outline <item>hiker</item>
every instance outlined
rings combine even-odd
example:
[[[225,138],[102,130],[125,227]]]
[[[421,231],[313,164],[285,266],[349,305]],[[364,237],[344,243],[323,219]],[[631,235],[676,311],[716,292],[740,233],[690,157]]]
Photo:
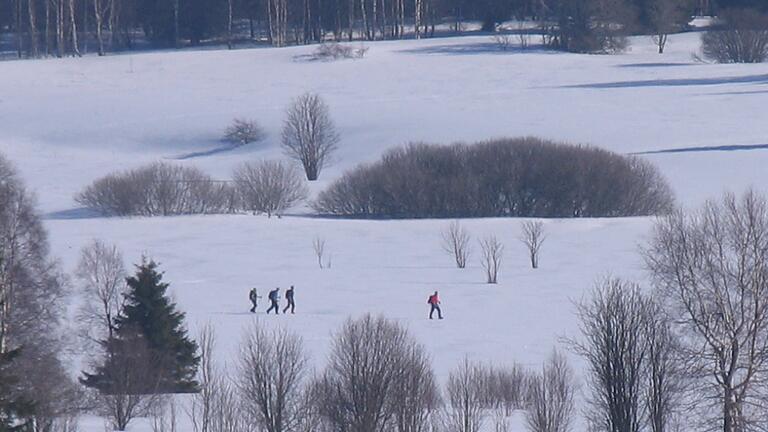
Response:
[[[251,307],[250,312],[255,313],[256,311],[258,299],[262,297],[258,295],[256,287],[251,289],[249,294],[249,298],[252,304],[252,309]]]
[[[279,287],[269,292],[268,299],[270,300],[271,304],[269,308],[266,313],[269,314],[274,308],[275,314],[279,314],[279,307],[278,303],[279,297]]]
[[[294,286],[290,286],[290,287],[286,292],[285,297],[287,301],[287,305],[283,310],[284,315],[290,308],[292,314],[294,314],[295,307],[294,298]]]
[[[443,320],[440,307],[439,308],[440,303],[438,295],[438,291],[435,291],[434,294],[429,297],[427,303],[431,305],[431,311],[430,309],[429,319],[433,319],[433,314],[436,310],[438,313],[438,318]]]

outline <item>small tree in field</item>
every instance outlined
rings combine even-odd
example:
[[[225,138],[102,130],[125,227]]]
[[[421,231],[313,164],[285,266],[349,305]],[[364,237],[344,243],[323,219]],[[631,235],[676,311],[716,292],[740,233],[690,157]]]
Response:
[[[486,274],[486,282],[489,284],[497,284],[497,277],[501,264],[503,252],[503,246],[496,236],[493,235],[481,240],[480,244],[482,252],[482,265]]]
[[[651,29],[653,33],[651,37],[653,42],[657,46],[659,54],[663,54],[669,34],[678,31],[682,29],[688,17],[686,7],[689,0],[650,0],[648,7]]]
[[[285,152],[288,156],[300,162],[304,169],[308,180],[313,181],[317,179],[321,171],[330,161],[331,156],[336,149],[340,138],[330,115],[328,107],[319,95],[309,93],[305,93],[293,101],[293,103],[287,110],[282,132],[282,145]]]
[[[443,249],[454,258],[457,267],[462,269],[466,267],[470,254],[470,233],[461,225],[459,221],[454,221],[441,233]]]
[[[77,271],[77,276],[82,285],[82,290],[84,301],[78,315],[78,320],[83,324],[81,329],[82,335],[89,344],[107,339],[114,335],[115,320],[122,308],[123,296],[126,288],[125,279],[126,273],[122,255],[116,246],[106,244],[99,240],[95,240],[83,249]]]
[[[259,124],[256,121],[237,118],[233,122],[225,131],[223,140],[230,143],[230,144],[239,146],[263,140],[266,136],[266,134]]]
[[[526,411],[526,422],[531,432],[567,432],[570,428],[573,419],[575,386],[573,374],[564,357],[554,351],[544,366],[542,372],[531,377],[528,384],[528,397],[529,405]]]
[[[265,213],[269,216],[278,215],[306,198],[308,192],[306,187],[295,167],[279,161],[263,161],[255,163],[245,163],[236,169],[233,176],[236,190],[244,209],[255,213]]]
[[[539,262],[539,252],[542,244],[547,236],[544,233],[544,224],[540,221],[524,221],[521,225],[520,241],[524,243],[529,253],[530,262],[533,269],[537,269]]]
[[[239,377],[237,385],[240,398],[249,417],[254,420],[261,430],[269,432],[289,432],[298,430],[304,411],[303,383],[307,370],[307,357],[304,351],[301,337],[285,330],[274,330],[270,332],[254,326],[249,329],[241,348]]]

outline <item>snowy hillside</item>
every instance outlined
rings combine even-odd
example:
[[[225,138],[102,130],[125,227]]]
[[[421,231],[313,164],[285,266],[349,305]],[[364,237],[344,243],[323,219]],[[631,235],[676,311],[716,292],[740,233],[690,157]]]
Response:
[[[312,218],[302,213],[281,219],[240,215],[118,219],[92,218],[77,210],[73,195],[96,178],[115,170],[217,149],[222,131],[234,117],[254,117],[266,127],[269,137],[259,145],[179,161],[226,180],[234,166],[245,160],[282,157],[278,145],[283,110],[293,97],[310,90],[325,97],[342,136],[336,163],[312,187],[314,193],[357,163],[375,160],[384,150],[411,141],[448,142],[528,135],[596,145],[624,153],[693,148],[768,144],[765,103],[768,92],[768,65],[715,65],[695,63],[690,55],[698,49],[698,34],[672,36],[665,55],[658,55],[649,39],[637,38],[627,54],[611,56],[574,55],[542,51],[501,52],[487,36],[374,43],[364,59],[333,62],[300,61],[313,47],[224,51],[188,51],[0,63],[0,151],[17,165],[28,185],[37,192],[51,238],[53,255],[62,259],[65,270],[73,271],[81,247],[94,237],[115,243],[133,263],[145,254],[157,259],[192,330],[210,320],[218,329],[222,360],[231,360],[244,327],[253,320],[290,327],[303,335],[317,367],[323,364],[332,332],[348,317],[372,311],[400,320],[428,347],[441,380],[465,355],[478,360],[537,366],[564,337],[577,334],[573,303],[601,277],[611,274],[642,282],[646,279],[639,250],[649,233],[651,219],[546,220],[548,234],[538,271],[528,268],[517,219],[483,219],[464,222],[475,238],[496,233],[506,247],[498,286],[486,285],[477,259],[465,270],[457,270],[439,246],[439,233],[448,221],[349,221]],[[695,205],[726,190],[739,191],[750,185],[768,192],[768,151],[760,149],[733,151],[688,151],[645,155],[667,176],[681,204]],[[296,285],[297,315],[265,316],[248,314],[248,290],[255,286],[263,296],[271,287]],[[312,251],[312,238],[325,237],[333,268],[319,270]],[[427,321],[426,297],[440,289],[446,320]]]

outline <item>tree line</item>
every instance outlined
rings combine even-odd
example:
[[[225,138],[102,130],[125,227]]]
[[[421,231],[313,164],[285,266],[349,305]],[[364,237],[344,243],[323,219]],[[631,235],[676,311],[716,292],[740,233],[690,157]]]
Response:
[[[652,31],[656,25],[654,17],[673,3],[681,8],[681,20],[695,14],[712,14],[727,8],[767,8],[761,0],[444,0],[1,0],[0,5],[0,33],[8,44],[2,50],[12,51],[19,57],[81,55],[86,52],[97,52],[100,56],[107,52],[147,48],[193,46],[208,42],[225,43],[230,47],[241,41],[259,41],[278,46],[319,42],[326,40],[367,40],[430,37],[436,35],[436,25],[445,24],[455,33],[461,33],[469,21],[480,22],[483,31],[494,31],[498,24],[509,19],[525,19],[556,23],[560,27],[567,23],[578,25],[585,13],[598,20],[610,18],[633,23],[631,31]]]

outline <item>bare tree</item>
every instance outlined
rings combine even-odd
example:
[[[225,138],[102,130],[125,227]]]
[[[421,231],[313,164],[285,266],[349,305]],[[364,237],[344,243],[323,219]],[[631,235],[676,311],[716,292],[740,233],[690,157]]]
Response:
[[[531,432],[567,432],[572,425],[574,410],[575,378],[564,356],[554,351],[543,367],[542,372],[531,376],[528,387],[528,395],[529,405],[525,415],[527,424]]]
[[[247,414],[266,432],[291,432],[297,430],[303,414],[303,400],[302,387],[307,371],[307,357],[304,351],[302,339],[298,336],[285,330],[276,330],[269,332],[255,326],[249,329],[241,348],[239,374],[237,386]]]
[[[288,156],[300,162],[304,169],[308,180],[313,181],[317,179],[321,171],[330,161],[340,139],[330,115],[328,107],[319,95],[309,93],[305,93],[294,100],[292,104],[287,110],[282,132],[282,145],[285,152]]]
[[[503,253],[503,246],[497,238],[498,237],[492,235],[484,239],[480,240],[480,244],[482,253],[482,262],[481,262],[486,274],[486,282],[489,284],[496,284],[498,274],[501,264]]]
[[[81,283],[83,298],[83,302],[78,315],[78,320],[81,324],[82,336],[90,343],[99,343],[112,337],[114,332],[114,319],[122,309],[123,295],[126,289],[125,279],[126,273],[122,254],[115,245],[109,245],[100,240],[94,240],[83,248],[77,270],[77,277]]]
[[[197,380],[199,384],[199,391],[193,395],[188,411],[189,416],[192,422],[194,432],[211,432],[215,430],[211,428],[215,414],[217,392],[222,379],[216,366],[213,355],[215,351],[216,343],[216,336],[215,331],[211,323],[207,323],[200,331],[197,340],[200,351],[200,361]]]
[[[531,265],[533,269],[537,269],[539,262],[539,254],[541,246],[546,238],[544,231],[544,224],[540,221],[525,221],[521,223],[521,233],[519,239],[526,247],[528,249]]]
[[[681,361],[677,336],[673,333],[672,324],[666,312],[658,302],[651,301],[648,318],[645,324],[645,336],[647,349],[646,372],[646,389],[643,396],[645,400],[649,426],[652,432],[665,432],[673,430],[682,402],[683,393],[685,389],[684,370],[684,365]]]
[[[440,403],[439,391],[429,358],[423,346],[413,341],[408,341],[406,345],[400,367],[401,374],[396,381],[392,401],[395,423],[397,432],[428,432],[431,421]]]
[[[443,428],[449,432],[479,432],[482,428],[485,418],[485,410],[483,404],[483,381],[484,371],[482,366],[474,364],[465,358],[459,367],[450,373],[446,389],[446,396],[447,400],[443,417]]]
[[[105,10],[109,9],[110,14],[115,12],[107,5],[106,0],[93,0],[93,2],[96,32],[98,51],[98,55],[101,56],[105,55],[103,32],[104,27],[105,23]]]
[[[687,8],[688,0],[651,0],[648,6],[648,10],[651,27],[653,31],[651,38],[658,48],[658,53],[663,54],[669,34],[680,31],[688,18],[687,13]]]
[[[459,221],[454,221],[441,233],[442,241],[442,246],[445,251],[453,257],[457,267],[462,269],[466,267],[471,252],[470,241],[471,240],[469,232],[461,225]]]
[[[66,292],[64,282],[57,263],[49,259],[47,234],[31,196],[26,190],[10,162],[0,155],[0,243],[0,357],[3,379],[18,380],[14,383],[3,382],[0,387],[11,386],[12,390],[10,398],[31,402],[35,409],[24,415],[29,417],[15,419],[19,426],[38,422],[41,427],[56,422],[56,417],[71,414],[68,393],[73,386],[61,359],[66,342],[61,331],[64,308],[69,302],[65,300]],[[10,395],[3,394],[0,399]]]
[[[591,299],[582,302],[577,306],[584,342],[572,341],[575,351],[584,358],[588,366],[588,385],[591,395],[588,421],[599,430],[634,432],[640,431],[644,422],[642,398],[645,383],[644,369],[647,352],[645,329],[649,314],[648,299],[642,295],[638,286],[618,279],[606,279],[596,286]]]
[[[326,240],[322,237],[316,236],[313,240],[313,249],[316,256],[318,264],[320,269],[324,268],[323,258],[324,258],[326,244]]]
[[[700,419],[709,424],[719,423],[723,432],[747,431],[765,410],[766,381],[763,373],[768,365],[768,237],[768,206],[765,198],[750,190],[740,197],[728,194],[719,201],[710,201],[699,210],[688,214],[679,211],[656,223],[653,239],[645,252],[646,260],[660,294],[672,307],[670,313],[682,334],[680,351],[686,363],[694,388],[691,393],[697,406],[701,408]]]
[[[233,145],[242,146],[254,142],[264,141],[266,134],[261,126],[254,120],[249,120],[241,118],[236,118],[231,125],[226,128],[224,135],[223,140]]]
[[[148,408],[151,424],[152,432],[176,432],[178,424],[178,407],[175,399],[173,395],[158,395],[155,399],[152,405]]]
[[[296,168],[280,161],[263,161],[254,163],[244,163],[236,169],[233,175],[236,190],[245,209],[254,213],[266,213],[270,218],[273,214],[279,216],[286,210],[306,198],[308,191]]]
[[[109,419],[116,430],[123,431],[135,417],[145,415],[158,397],[156,392],[159,376],[155,366],[158,360],[148,346],[140,331],[136,329],[131,331],[127,330],[121,339],[113,338],[109,343],[107,360],[100,370],[104,372],[105,378],[108,387],[99,388],[99,405],[102,415]]]
[[[407,407],[396,408],[394,399],[404,387],[401,381],[405,349],[410,341],[405,330],[399,325],[382,317],[375,318],[369,314],[357,320],[348,320],[334,339],[328,364],[322,379],[321,390],[321,413],[331,429],[353,432],[381,432],[393,429],[397,411],[403,421],[412,424],[418,424],[420,414],[406,411]],[[418,396],[413,395],[411,401],[418,400]]]

